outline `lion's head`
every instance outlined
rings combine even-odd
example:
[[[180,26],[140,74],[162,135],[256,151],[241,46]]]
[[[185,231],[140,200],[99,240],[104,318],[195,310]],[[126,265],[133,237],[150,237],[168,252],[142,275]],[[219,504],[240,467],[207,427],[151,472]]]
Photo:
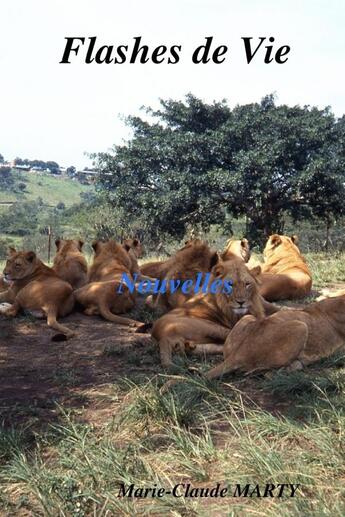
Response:
[[[242,316],[246,314],[255,312],[259,316],[263,316],[263,309],[260,301],[258,289],[259,284],[258,277],[262,271],[260,265],[250,270],[249,270],[241,259],[233,259],[229,261],[221,261],[213,267],[212,271],[213,277],[223,283],[226,281],[232,282],[232,289],[230,294],[224,293],[219,299],[223,298],[223,302],[227,304],[236,315]]]
[[[115,260],[119,263],[124,265],[130,268],[131,260],[127,252],[122,245],[113,240],[104,241],[100,240],[97,240],[92,243],[92,247],[95,253],[95,259],[99,263],[110,263]]]
[[[6,282],[11,282],[23,279],[30,275],[36,270],[37,266],[37,259],[36,254],[32,251],[21,251],[17,252],[14,248],[9,248],[8,257],[3,273]]]
[[[143,257],[145,251],[143,246],[139,240],[135,238],[133,239],[128,239],[124,240],[122,246],[123,244],[124,249],[128,252],[132,251],[137,259]]]
[[[220,257],[224,260],[228,260],[237,257],[241,259],[246,263],[250,260],[251,253],[248,241],[245,237],[240,240],[235,240],[229,239],[226,244],[225,248]]]
[[[57,239],[55,242],[56,248],[58,253],[77,252],[81,252],[84,244],[85,243],[81,240],[75,240]]]
[[[295,235],[290,236],[290,237],[282,235],[276,234],[272,234],[268,239],[264,249],[263,253],[265,260],[272,256],[274,254],[285,252],[291,252],[300,255],[300,251],[297,245],[298,241],[298,237]]]

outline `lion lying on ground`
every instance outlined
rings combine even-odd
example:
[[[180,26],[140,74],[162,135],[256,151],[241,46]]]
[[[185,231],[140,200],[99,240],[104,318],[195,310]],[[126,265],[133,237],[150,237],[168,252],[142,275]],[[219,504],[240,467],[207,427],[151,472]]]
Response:
[[[223,344],[232,327],[236,324],[238,320],[246,314],[251,314],[258,318],[264,318],[264,309],[258,289],[257,276],[260,272],[260,267],[253,269],[250,272],[241,259],[235,259],[230,261],[220,262],[213,266],[212,273],[212,280],[233,280],[233,289],[231,294],[219,293],[198,294],[179,307],[171,311],[156,321],[152,330],[152,335],[159,343],[161,362],[164,368],[172,365],[172,352],[178,350],[195,349],[204,343],[215,343],[213,351],[220,353]]]
[[[143,274],[155,278],[161,279],[165,278],[173,264],[174,264],[176,255],[183,251],[197,241],[203,242],[197,239],[186,241],[184,247],[177,251],[173,256],[166,260],[162,261],[152,261],[140,266],[140,269]],[[250,247],[247,239],[244,238],[240,240],[228,240],[225,248],[221,255],[222,260],[229,260],[232,258],[242,258],[247,263],[250,258]]]
[[[304,258],[301,254],[296,244],[298,240],[296,236],[289,237],[275,234],[269,237],[264,252],[264,263],[262,266],[262,275],[260,275],[260,293],[266,300],[271,301],[286,299],[294,299],[301,298],[309,294],[312,286],[312,276]]]
[[[132,309],[135,304],[135,293],[131,293],[126,285],[122,284],[121,280],[123,272],[127,274],[129,278],[133,275],[133,263],[127,251],[119,244],[111,240],[106,242],[96,241],[92,244],[95,254],[94,260],[89,271],[88,284],[75,291],[75,300],[85,308],[85,314],[92,315],[99,314],[107,320],[120,324],[130,326],[139,326],[143,323],[124,317],[118,316]],[[121,292],[117,292],[121,284]]]
[[[220,255],[222,260],[227,261],[225,260],[230,260],[234,258],[241,258],[246,264],[249,260],[251,255],[249,244],[247,239],[243,238],[240,240],[233,240],[229,239],[226,244],[224,251]]]
[[[11,287],[6,291],[0,292],[0,302],[5,302],[13,305],[1,312],[7,316],[15,317],[19,311],[24,310],[33,311],[34,315],[38,310],[40,317],[42,314],[46,315],[48,325],[54,329],[64,334],[68,337],[72,337],[74,334],[71,330],[57,322],[57,318],[66,316],[73,310],[74,304],[73,291],[71,285],[61,279],[53,270],[42,263],[36,256],[34,252],[28,251],[17,252],[14,248],[10,248],[9,252],[9,256],[4,269],[4,278],[11,283]]]
[[[182,283],[187,280],[195,281],[197,277],[198,273],[209,273],[218,260],[218,256],[217,252],[210,249],[208,244],[199,239],[195,239],[187,242],[185,246],[169,259],[169,267],[164,277],[167,285],[166,292],[158,294],[153,305],[152,298],[148,297],[148,303],[157,307],[158,306],[164,309],[169,310],[177,307],[181,305],[187,300],[193,296],[192,292],[188,294],[184,293],[179,289],[172,293],[169,287],[170,280],[178,280]]]
[[[237,370],[249,373],[255,371],[288,366],[292,369],[299,369],[320,359],[331,355],[345,344],[345,295],[312,303],[303,309],[283,310],[264,319],[258,320],[251,316],[246,316],[240,321],[236,325],[228,336],[223,349],[224,361],[220,364],[205,374],[208,379],[219,377],[229,372]]]
[[[141,265],[140,268],[140,272],[144,275],[154,278],[163,279],[165,276],[169,268],[169,260],[165,260],[163,261],[151,261]]]
[[[54,258],[52,269],[56,272],[59,277],[71,284],[71,286],[75,289],[79,288],[86,284],[87,280],[87,263],[85,258],[81,251],[84,243],[80,240],[61,240],[59,239],[55,241],[57,252]]]

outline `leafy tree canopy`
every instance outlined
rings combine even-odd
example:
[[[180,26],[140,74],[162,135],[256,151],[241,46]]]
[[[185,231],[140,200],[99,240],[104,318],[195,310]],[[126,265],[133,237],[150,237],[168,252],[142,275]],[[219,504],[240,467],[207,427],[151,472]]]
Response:
[[[98,154],[98,167],[100,171],[100,187],[113,207],[125,213],[126,221],[134,220],[150,227],[152,234],[159,233],[181,237],[188,227],[197,225],[206,230],[211,223],[223,223],[226,217],[247,216],[249,236],[257,242],[274,231],[283,231],[284,215],[289,214],[296,220],[307,217],[334,218],[344,213],[344,179],[345,119],[336,120],[328,107],[322,110],[308,106],[276,105],[273,95],[266,96],[261,102],[230,108],[225,101],[208,104],[189,94],[185,101],[161,100],[161,108],[156,111],[146,107],[146,118],[128,117],[127,122],[133,132],[133,138],[123,145],[115,146],[112,153]]]

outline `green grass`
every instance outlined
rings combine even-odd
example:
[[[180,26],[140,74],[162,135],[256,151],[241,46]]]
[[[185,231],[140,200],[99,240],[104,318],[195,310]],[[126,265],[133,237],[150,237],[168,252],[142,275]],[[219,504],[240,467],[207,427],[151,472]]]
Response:
[[[97,402],[102,407],[109,407],[110,411],[104,419],[87,420],[83,408],[57,406],[58,422],[39,431],[31,423],[31,408],[21,408],[28,413],[28,425],[14,428],[0,427],[0,512],[5,515],[90,516],[170,515],[174,516],[293,517],[298,516],[343,517],[345,513],[345,403],[345,352],[340,352],[302,371],[288,373],[282,370],[251,376],[232,375],[222,381],[210,381],[187,373],[186,365],[194,364],[201,370],[209,369],[211,363],[197,358],[177,361],[186,380],[163,395],[159,389],[167,378],[158,366],[158,353],[153,344],[143,348],[115,347],[106,345],[103,356],[105,362],[112,357],[127,365],[130,373],[133,365],[142,369],[103,386]],[[243,498],[209,499],[166,496],[160,499],[133,499],[117,497],[120,484],[170,488],[179,483],[189,483],[197,487],[212,487],[218,482],[225,486],[237,484],[300,483],[296,498]],[[344,255],[307,254],[317,287],[344,281]],[[57,367],[54,380],[66,389],[73,390],[78,383],[78,377],[72,367]],[[155,373],[148,375],[144,368],[155,366]],[[149,319],[143,307],[137,314]]]
[[[344,489],[343,485],[345,416],[343,400],[345,380],[337,381],[338,371],[330,368],[326,373],[338,386],[329,392],[317,383],[321,373],[316,368],[293,378],[295,388],[307,375],[312,390],[282,390],[282,373],[274,373],[270,380],[258,377],[253,381],[261,397],[271,397],[276,406],[274,413],[246,396],[245,390],[239,381],[224,385],[191,379],[168,394],[161,395],[158,388],[162,380],[154,378],[140,384],[120,381],[113,387],[117,402],[113,418],[95,427],[80,420],[77,415],[60,408],[60,423],[50,427],[48,433],[36,435],[34,444],[25,438],[29,430],[5,430],[0,435],[0,452],[4,449],[0,478],[6,489],[2,498],[2,509],[12,515],[24,507],[36,515],[146,515],[168,515],[179,516],[216,515],[297,516],[301,515],[342,516],[345,511]],[[249,498],[232,498],[221,500],[211,500],[165,497],[161,499],[134,500],[117,497],[120,483],[145,487],[162,486],[168,489],[181,482],[202,486],[245,484],[292,483],[301,485],[296,498],[271,499]],[[292,382],[286,378],[286,387]]]
[[[4,191],[0,191],[0,202],[5,202],[26,201],[35,200],[40,196],[43,200],[44,204],[51,206],[56,206],[59,202],[63,202],[67,207],[80,202],[80,193],[92,191],[93,187],[88,185],[83,185],[76,181],[66,178],[53,177],[52,175],[46,174],[39,175],[34,173],[22,173],[23,182],[26,182],[26,190],[21,194]],[[4,211],[4,206],[0,208]]]

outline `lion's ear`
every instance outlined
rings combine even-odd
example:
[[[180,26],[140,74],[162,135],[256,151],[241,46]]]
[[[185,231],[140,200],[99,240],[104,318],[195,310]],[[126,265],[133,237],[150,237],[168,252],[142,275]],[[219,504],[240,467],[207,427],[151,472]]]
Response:
[[[242,238],[241,241],[241,247],[246,248],[246,249],[249,248],[249,243],[247,239],[246,238]]]
[[[36,257],[36,256],[35,252],[31,251],[30,251],[26,253],[26,259],[30,262],[32,263]]]
[[[124,245],[123,243],[123,247],[128,253],[131,248],[130,245],[129,246],[126,242]]]
[[[259,265],[249,270],[251,275],[255,278],[259,276],[261,273],[261,266]]]
[[[61,240],[60,239],[56,239],[55,242],[55,244],[58,251],[60,246]]]
[[[295,245],[298,243],[299,239],[297,235],[293,235],[290,237],[292,241]]]
[[[217,265],[220,259],[218,252],[216,252],[211,256],[210,263],[210,269]]]
[[[80,240],[78,242],[80,252],[81,251],[84,244],[84,241]]]
[[[275,247],[279,245],[282,241],[280,235],[276,234],[270,236],[270,243]]]
[[[16,249],[14,247],[10,247],[9,246],[8,251],[7,253],[9,257],[14,255],[15,253],[16,255]]]
[[[224,271],[224,266],[221,264],[217,264],[219,265],[214,266],[212,270],[212,274],[216,277],[222,276],[223,275],[225,270]]]
[[[136,247],[139,245],[139,240],[135,238],[134,240],[133,238],[133,246]]]

